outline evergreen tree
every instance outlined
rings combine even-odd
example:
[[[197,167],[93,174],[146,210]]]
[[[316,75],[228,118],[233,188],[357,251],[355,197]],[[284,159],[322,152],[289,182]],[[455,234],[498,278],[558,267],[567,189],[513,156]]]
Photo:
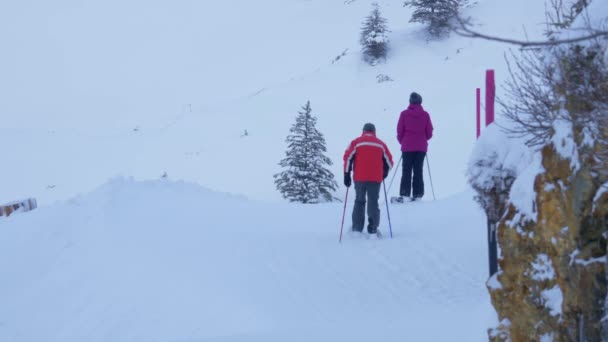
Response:
[[[360,44],[362,45],[362,49],[364,60],[373,65],[377,63],[378,60],[382,58],[386,59],[388,47],[388,41],[387,33],[389,32],[387,28],[387,20],[381,16],[378,4],[374,3],[374,8],[370,14],[365,20],[361,29]]]
[[[286,157],[278,164],[286,170],[274,175],[276,188],[285,198],[292,202],[310,203],[329,202],[335,199],[331,192],[337,190],[337,184],[331,171],[325,167],[333,165],[331,160],[323,154],[327,151],[324,137],[316,128],[316,119],[312,114],[309,100],[296,117],[296,121],[290,130],[291,134],[286,137],[287,146]]]
[[[441,37],[450,31],[450,21],[457,16],[462,5],[464,5],[464,0],[412,0],[404,2],[404,6],[408,6],[415,9],[409,22],[416,22],[428,25],[427,29],[431,36],[435,38]]]

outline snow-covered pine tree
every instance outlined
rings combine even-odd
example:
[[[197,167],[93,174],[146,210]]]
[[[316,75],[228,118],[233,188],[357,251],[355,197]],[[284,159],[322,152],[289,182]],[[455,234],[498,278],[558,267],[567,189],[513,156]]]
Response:
[[[374,2],[372,11],[370,14],[365,20],[361,29],[360,44],[362,45],[363,59],[373,66],[382,58],[386,59],[388,48],[388,39],[387,34],[389,31],[387,28],[387,20],[381,16],[379,5]]]
[[[310,101],[308,101],[296,117],[296,121],[290,130],[291,134],[286,137],[287,146],[286,157],[278,164],[286,170],[274,175],[276,187],[284,198],[292,202],[310,203],[329,202],[335,199],[332,193],[337,190],[337,184],[331,171],[326,168],[332,165],[331,160],[323,154],[327,151],[323,134],[316,129],[316,117],[311,115]]]
[[[415,9],[409,22],[416,22],[428,25],[427,29],[430,35],[434,38],[439,38],[450,32],[450,23],[458,14],[460,9],[464,4],[465,0],[412,0],[404,2],[404,6],[408,6]]]

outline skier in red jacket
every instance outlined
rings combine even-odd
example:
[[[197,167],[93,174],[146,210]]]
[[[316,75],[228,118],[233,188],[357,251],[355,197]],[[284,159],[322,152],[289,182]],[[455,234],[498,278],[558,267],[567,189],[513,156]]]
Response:
[[[381,236],[377,229],[380,221],[379,199],[380,187],[382,182],[387,176],[393,165],[392,155],[384,142],[377,138],[375,132],[375,126],[370,123],[366,123],[363,128],[363,134],[358,138],[351,142],[344,155],[344,183],[346,187],[350,187],[352,182],[351,178],[350,171],[354,169],[353,176],[355,184],[356,197],[352,215],[352,232],[362,232],[364,226],[366,197],[367,197],[368,233]]]

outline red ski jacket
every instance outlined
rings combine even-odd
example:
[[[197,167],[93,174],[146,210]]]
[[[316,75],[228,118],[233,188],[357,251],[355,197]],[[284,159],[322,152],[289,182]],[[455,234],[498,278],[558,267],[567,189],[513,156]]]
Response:
[[[384,168],[387,168],[387,172],[392,168],[393,164],[392,156],[385,143],[376,137],[375,133],[369,132],[365,132],[359,137],[351,142],[344,155],[344,173],[351,172],[354,163],[354,172],[353,179],[357,182],[367,181],[374,182],[383,182]]]

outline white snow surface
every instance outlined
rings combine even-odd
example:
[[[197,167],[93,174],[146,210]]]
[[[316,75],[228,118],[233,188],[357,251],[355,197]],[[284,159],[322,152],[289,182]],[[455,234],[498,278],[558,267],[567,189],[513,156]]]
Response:
[[[543,290],[541,293],[541,297],[543,298],[545,307],[546,307],[550,310],[550,314],[553,316],[561,315],[562,311],[563,295],[561,290],[559,286],[555,284],[555,286],[549,289]]]
[[[486,330],[496,320],[484,283],[487,276],[483,214],[467,193],[437,202],[423,202],[390,207],[394,239],[390,239],[386,215],[383,209],[381,228],[386,238],[380,240],[354,239],[345,234],[342,243],[338,243],[342,204],[315,205],[271,204],[213,192],[191,183],[170,180],[142,181],[115,179],[89,194],[34,211],[0,220],[0,324],[0,340],[9,342],[26,341],[365,341],[373,340],[392,341],[483,341],[487,339]]]
[[[593,201],[593,209],[595,212],[597,202],[598,202],[601,197],[607,192],[608,192],[608,182],[606,182],[599,187],[598,190],[595,195]]]
[[[493,176],[495,176],[498,168],[505,171],[512,172],[515,176],[521,174],[529,165],[532,159],[532,154],[529,148],[525,145],[523,140],[511,137],[502,129],[498,125],[494,124],[487,127],[473,148],[469,162],[468,173],[469,179],[477,184],[482,188],[488,189],[493,187]],[[476,165],[480,161],[491,161],[491,167]]]
[[[378,1],[391,29],[388,61],[372,67],[362,62],[359,43],[360,25],[377,0],[262,0],[198,1],[190,0],[24,1],[0,2],[0,145],[4,147],[0,172],[0,204],[31,197],[38,199],[39,209],[0,220],[0,341],[229,341],[485,341],[487,328],[498,323],[487,293],[487,253],[485,219],[466,184],[465,170],[475,142],[475,87],[483,88],[486,69],[496,69],[498,96],[507,73],[503,54],[510,46],[459,37],[427,42],[420,26],[408,23],[412,11],[399,0]],[[284,141],[297,113],[308,99],[326,140],[334,174],[341,178],[343,153],[347,143],[360,134],[363,123],[372,121],[398,161],[395,125],[411,91],[419,92],[436,128],[428,153],[437,201],[431,202],[427,169],[425,173],[426,201],[391,207],[394,239],[388,239],[387,215],[382,207],[384,240],[337,239],[343,206],[339,203],[309,206],[284,203],[272,182],[286,148]],[[524,0],[480,0],[467,10],[483,32],[516,38],[542,39],[545,2]],[[531,206],[529,176],[512,195],[518,205]],[[518,168],[534,158],[518,160],[518,147],[512,147],[507,155]],[[352,194],[348,201],[345,231],[350,225]],[[530,172],[538,172],[538,165],[529,162]],[[491,127],[481,133],[492,140]],[[396,194],[398,178],[388,196]]]
[[[498,277],[502,272],[503,271],[498,271],[498,272],[491,276],[486,283],[488,287],[492,290],[502,289],[503,287],[499,280],[498,281]]]
[[[572,123],[565,120],[559,119],[553,124],[554,134],[552,138],[552,142],[558,154],[564,159],[569,159],[573,173],[580,169],[580,164],[577,143],[574,141]]]
[[[545,254],[539,254],[535,260],[532,264],[532,279],[539,281],[550,280],[555,279],[555,270],[549,257]]]
[[[536,198],[537,194],[534,190],[534,183],[537,176],[544,171],[542,164],[542,155],[536,151],[532,156],[530,163],[518,175],[512,186],[509,196],[509,201],[517,207],[520,213],[524,216],[526,220],[537,221],[537,213],[535,209]]]
[[[545,334],[540,336],[540,342],[553,342],[554,340],[554,333],[547,333]]]
[[[536,176],[543,172],[541,153],[526,146],[523,139],[511,137],[497,125],[492,124],[486,129],[475,146],[469,160],[468,176],[470,180],[483,188],[490,189],[493,185],[493,178],[507,172],[512,174],[516,177],[509,194],[509,201],[517,207],[519,211],[518,217],[511,222],[514,226],[525,220],[534,221],[538,218],[535,209],[536,194],[533,190]],[[478,161],[484,161],[483,165],[479,166]],[[486,165],[490,162],[489,167]]]

